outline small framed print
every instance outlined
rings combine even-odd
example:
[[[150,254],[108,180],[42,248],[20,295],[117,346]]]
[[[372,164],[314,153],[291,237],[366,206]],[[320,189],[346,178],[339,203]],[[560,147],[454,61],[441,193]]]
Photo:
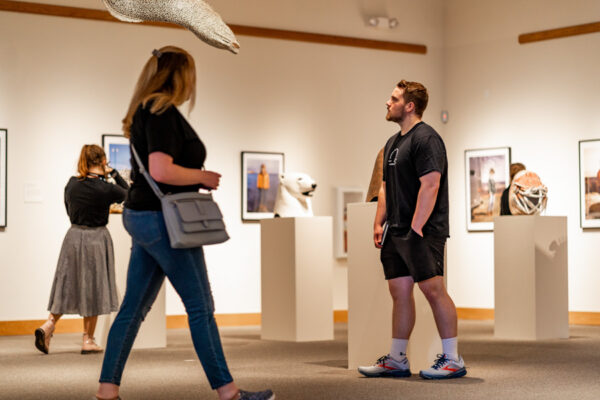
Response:
[[[102,134],[102,146],[106,155],[109,167],[117,170],[127,183],[131,184],[131,156],[129,139],[123,135],[107,134]]]
[[[7,129],[0,129],[0,227],[7,227]]]
[[[600,138],[593,140],[589,140],[579,141],[579,170],[580,192],[580,224],[583,229],[590,228],[600,228]]]
[[[274,214],[274,207],[281,175],[284,171],[284,153],[260,152],[251,152],[245,151],[241,153],[242,199],[241,198],[242,211],[242,221],[256,221],[267,218],[273,218]]]
[[[467,225],[467,231],[493,231],[493,217],[500,215],[500,201],[502,193],[509,184],[509,171],[511,159],[511,151],[510,147],[465,150],[466,205]]]
[[[130,185],[132,184],[131,175],[131,156],[129,139],[123,135],[109,134],[102,134],[102,146],[106,155],[108,166],[117,170],[123,179]],[[110,206],[110,213],[115,214],[119,214],[123,212],[123,203],[115,203]]]

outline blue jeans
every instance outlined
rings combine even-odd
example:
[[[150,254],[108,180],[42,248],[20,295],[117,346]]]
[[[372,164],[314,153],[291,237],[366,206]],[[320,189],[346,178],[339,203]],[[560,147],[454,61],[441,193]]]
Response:
[[[125,208],[123,214],[123,224],[132,238],[132,248],[128,271],[126,292],[118,314],[110,329],[101,373],[100,382],[119,385],[124,367],[141,324],[153,304],[166,276],[170,281],[182,300],[186,309],[193,343],[211,387],[215,389],[233,381],[226,363],[214,315],[214,304],[202,248],[186,249],[172,249],[170,245],[162,213],[158,211],[136,211]]]

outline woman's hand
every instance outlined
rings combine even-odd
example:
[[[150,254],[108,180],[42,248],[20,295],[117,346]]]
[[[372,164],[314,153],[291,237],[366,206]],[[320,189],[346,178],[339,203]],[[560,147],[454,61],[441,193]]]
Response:
[[[209,190],[215,190],[218,188],[220,181],[221,174],[211,171],[201,171],[201,180],[200,184],[205,188]]]
[[[148,171],[154,180],[161,183],[178,186],[182,186],[199,185],[208,190],[214,190],[219,186],[221,174],[215,172],[202,170],[195,168],[189,168],[180,166],[173,163],[173,158],[168,154],[160,152],[151,152],[148,157],[149,163]]]

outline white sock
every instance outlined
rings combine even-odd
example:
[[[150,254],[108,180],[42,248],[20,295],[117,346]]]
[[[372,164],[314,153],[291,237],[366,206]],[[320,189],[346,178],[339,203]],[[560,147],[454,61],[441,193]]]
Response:
[[[453,337],[453,338],[442,339],[442,345],[443,353],[447,355],[449,359],[450,358],[454,360],[458,360],[459,356],[458,355],[458,349],[457,351],[458,344],[457,337]]]
[[[406,355],[406,351],[408,342],[408,339],[402,339],[392,338],[392,342],[391,346],[390,355],[395,360],[399,361],[403,360]]]

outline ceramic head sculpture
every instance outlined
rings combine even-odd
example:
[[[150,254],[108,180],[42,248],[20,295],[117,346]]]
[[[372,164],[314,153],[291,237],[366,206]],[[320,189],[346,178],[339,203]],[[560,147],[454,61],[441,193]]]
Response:
[[[296,173],[292,172],[279,175],[280,180],[277,195],[274,207],[274,213],[275,217],[290,217],[313,216],[311,198],[317,186],[316,182],[308,175],[303,173]]]
[[[215,11],[203,0],[103,0],[108,11],[117,19],[128,22],[141,22],[148,21],[173,23],[184,27],[190,30],[199,38],[206,43],[217,48],[226,49],[234,53],[238,52],[239,44],[232,31]]]
[[[539,214],[545,210],[547,202],[547,187],[543,185],[538,175],[530,171],[522,170],[515,175],[512,181],[509,191],[509,206],[510,210],[513,215],[534,215]]]

